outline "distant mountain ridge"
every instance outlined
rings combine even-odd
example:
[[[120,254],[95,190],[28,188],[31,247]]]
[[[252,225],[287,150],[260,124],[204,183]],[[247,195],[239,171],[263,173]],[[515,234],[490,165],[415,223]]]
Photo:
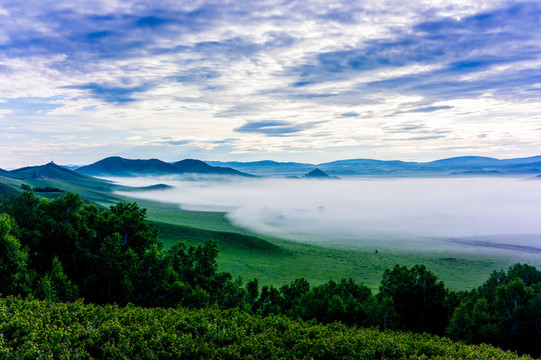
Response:
[[[437,160],[429,162],[408,162],[396,160],[350,159],[317,164],[296,163],[292,162],[283,163],[271,161],[241,162],[228,162],[208,161],[209,165],[220,166],[229,166],[240,171],[244,171],[255,175],[268,176],[301,176],[316,168],[330,175],[354,176],[462,176],[485,175],[489,176],[502,175],[541,175],[541,156],[535,156],[524,158],[500,159],[476,156],[464,156]]]
[[[80,167],[74,170],[56,164],[52,162],[44,165],[24,167],[11,171],[0,169],[0,178],[16,181],[43,180],[57,180],[85,186],[90,183],[97,185],[108,187],[105,181],[94,178],[94,176],[113,177],[189,174],[228,175],[248,177],[258,176],[281,177],[304,177],[317,169],[316,177],[321,177],[323,173],[329,176],[388,176],[392,177],[447,176],[502,176],[509,175],[541,177],[541,155],[523,158],[502,159],[474,156],[455,157],[427,162],[408,162],[396,160],[352,159],[316,164],[289,162],[278,162],[269,160],[250,162],[224,162],[187,159],[171,163],[157,159],[135,160],[115,156],[103,159],[92,164]]]
[[[253,176],[228,167],[212,166],[200,160],[188,159],[183,160],[173,163],[169,163],[156,159],[150,159],[146,160],[140,159],[127,159],[120,157],[108,157],[92,164],[80,167],[75,170],[78,173],[93,176],[137,176],[160,175],[189,174],[233,175],[249,177]]]

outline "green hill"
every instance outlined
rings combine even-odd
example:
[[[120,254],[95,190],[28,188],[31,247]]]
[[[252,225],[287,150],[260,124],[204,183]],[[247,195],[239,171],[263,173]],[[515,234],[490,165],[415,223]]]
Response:
[[[227,175],[248,176],[252,176],[252,175],[241,172],[228,167],[211,166],[204,162],[199,160],[191,159],[186,159],[178,162],[173,163],[173,165],[178,172],[183,173],[215,174],[220,175]]]
[[[12,194],[16,194],[17,193],[17,189],[14,186],[6,184],[1,182],[1,177],[0,179],[0,195],[7,197],[8,196]]]
[[[183,174],[206,174],[223,175],[252,176],[227,167],[219,167],[211,166],[200,160],[186,159],[172,164],[156,159],[140,160],[142,159],[126,159],[119,157],[110,157],[92,164],[78,168],[76,171],[81,174],[85,174],[95,176],[139,176],[160,175]]]
[[[22,187],[27,186],[38,188],[55,188],[64,191],[68,191],[80,194],[85,200],[94,202],[101,205],[107,205],[121,200],[111,192],[123,188],[107,181],[82,174],[76,172],[55,164],[53,162],[43,165],[26,167],[7,172],[6,176],[0,176],[0,181],[4,189],[10,189],[9,193],[20,192]],[[50,198],[58,195],[61,193],[42,193],[42,196]]]
[[[85,175],[76,172],[57,165],[51,162],[46,165],[26,167],[11,171],[12,173],[21,176],[24,180],[39,181],[45,182],[48,180],[54,180],[91,188],[95,190],[109,191],[112,187],[110,182]]]
[[[170,173],[175,171],[174,167],[170,164],[157,159],[139,160],[126,159],[119,157],[109,157],[89,165],[78,168],[75,172],[95,176],[121,176],[144,175],[153,175]]]
[[[10,172],[2,169],[0,169],[0,176],[8,177],[10,176]]]

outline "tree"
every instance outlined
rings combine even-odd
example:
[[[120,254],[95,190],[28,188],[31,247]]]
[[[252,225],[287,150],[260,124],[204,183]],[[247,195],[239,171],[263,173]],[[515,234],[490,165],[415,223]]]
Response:
[[[282,313],[281,305],[283,301],[280,291],[273,286],[268,286],[266,285],[262,287],[260,295],[256,302],[255,309],[255,313],[259,314],[265,317],[271,314],[278,314]]]
[[[283,308],[284,313],[295,316],[299,312],[297,308],[301,305],[301,301],[304,295],[310,291],[310,285],[308,281],[304,278],[295,279],[295,280],[289,284],[283,285],[280,289],[283,299],[282,310]]]
[[[100,214],[100,224],[98,225],[99,233],[99,238],[104,239],[114,233],[120,234],[121,245],[123,249],[131,248],[138,256],[142,256],[146,250],[150,248],[153,244],[159,247],[163,245],[158,241],[158,232],[156,228],[146,220],[146,209],[139,207],[136,202],[120,202],[111,206],[109,211],[105,211]]]
[[[78,287],[69,281],[63,270],[62,265],[57,257],[52,260],[51,271],[43,276],[38,280],[33,294],[39,299],[64,302],[74,302],[78,297]]]
[[[373,304],[373,297],[369,288],[361,284],[357,284],[351,279],[342,279],[338,283],[333,280],[321,285],[314,287],[303,295],[298,305],[291,313],[304,319],[316,319],[319,321],[327,322],[340,321],[346,324],[369,325],[368,320],[369,309]]]
[[[443,282],[439,281],[435,275],[426,269],[425,265],[416,265],[410,269],[404,266],[396,265],[392,270],[386,269],[383,275],[378,296],[379,298],[390,297],[393,302],[395,310],[398,315],[398,321],[401,328],[405,330],[409,330],[419,332],[429,332],[438,334],[442,334],[449,321],[449,310],[446,299],[447,294]]]
[[[541,330],[539,323],[541,316],[541,272],[531,266],[524,264],[515,264],[509,268],[507,272],[499,271],[493,272],[484,284],[468,293],[463,298],[460,305],[455,311],[446,330],[446,334],[454,339],[472,343],[488,342],[505,348],[537,355],[541,355]]]
[[[15,224],[12,218],[6,214],[0,214],[0,293],[6,295],[27,294],[29,290],[28,286],[30,281],[29,274],[27,267],[27,263],[28,255],[26,249],[22,249],[19,240],[12,234]]]

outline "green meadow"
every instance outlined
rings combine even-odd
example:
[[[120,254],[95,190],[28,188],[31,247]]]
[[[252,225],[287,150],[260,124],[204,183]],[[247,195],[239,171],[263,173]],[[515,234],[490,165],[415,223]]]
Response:
[[[33,187],[53,187],[77,193],[87,201],[92,202],[103,208],[122,200],[135,201],[147,210],[148,219],[160,230],[160,237],[166,248],[178,241],[184,241],[190,244],[197,244],[209,239],[217,240],[220,251],[218,262],[221,270],[229,272],[246,280],[256,277],[261,283],[280,286],[302,276],[315,285],[334,279],[350,277],[376,290],[384,270],[397,264],[409,266],[423,264],[445,282],[446,286],[453,290],[465,290],[481,285],[492,271],[507,268],[517,261],[517,257],[489,255],[485,252],[473,253],[454,252],[450,253],[384,248],[371,248],[363,249],[348,247],[341,248],[296,242],[253,233],[230,223],[224,213],[181,210],[178,205],[138,199],[116,195],[114,191],[127,189],[102,180],[76,173],[52,164],[30,168],[9,177],[0,176],[0,193],[5,196],[21,191],[21,185],[26,184]],[[50,199],[63,193],[36,193]]]
[[[491,272],[507,268],[516,261],[502,257],[456,253],[448,254],[437,252],[394,250],[364,250],[352,248],[338,248],[309,244],[260,235],[235,226],[228,221],[225,213],[189,211],[183,210],[176,205],[137,199],[138,204],[148,210],[148,217],[160,231],[160,237],[166,248],[178,240],[193,244],[202,242],[210,238],[217,240],[220,251],[218,262],[221,269],[244,279],[256,278],[263,283],[280,286],[297,278],[304,277],[312,284],[319,284],[329,280],[350,277],[377,291],[383,271],[397,264],[409,266],[423,264],[445,282],[450,289],[457,290],[471,289],[483,283]]]

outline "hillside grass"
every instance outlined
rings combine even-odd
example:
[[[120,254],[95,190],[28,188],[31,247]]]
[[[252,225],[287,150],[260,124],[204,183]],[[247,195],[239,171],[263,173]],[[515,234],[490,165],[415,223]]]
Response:
[[[220,251],[218,262],[221,270],[229,272],[236,276],[242,276],[245,280],[256,277],[261,283],[280,286],[302,277],[306,278],[311,284],[316,285],[335,279],[350,277],[365,284],[373,290],[377,290],[384,270],[398,264],[411,267],[416,264],[423,264],[445,282],[446,286],[453,290],[464,290],[476,287],[483,283],[492,271],[505,269],[514,263],[513,259],[496,258],[483,255],[450,254],[439,252],[432,253],[420,251],[388,250],[370,251],[348,248],[332,248],[285,240],[252,233],[247,230],[236,227],[227,220],[224,213],[214,212],[198,212],[181,210],[177,205],[138,200],[139,204],[148,209],[148,218],[160,229],[160,238],[167,248],[178,240],[193,244],[200,243],[210,238],[218,241]]]
[[[103,190],[103,184],[101,180],[84,177],[77,179],[83,181],[78,183],[70,183],[62,172],[59,179],[47,178],[32,179],[27,173],[19,179],[0,177],[0,193],[7,195],[19,191],[22,184],[38,187],[52,186],[67,191],[75,192],[87,201],[94,202],[103,209],[121,200],[136,201],[140,206],[148,209],[148,219],[156,224],[160,231],[160,238],[167,247],[179,240],[194,244],[202,242],[210,238],[218,240],[220,252],[218,260],[220,270],[230,272],[235,276],[241,276],[245,279],[258,278],[261,283],[280,286],[297,278],[305,277],[313,286],[330,280],[350,277],[365,284],[374,290],[378,288],[383,271],[397,264],[409,266],[423,264],[445,282],[446,286],[453,290],[467,290],[478,286],[484,282],[491,272],[507,268],[517,261],[516,257],[504,257],[488,256],[482,253],[472,254],[429,252],[413,249],[409,251],[388,249],[370,249],[328,247],[285,240],[257,234],[235,226],[229,222],[224,213],[214,212],[186,211],[181,209],[176,205],[125,197]],[[63,193],[40,193],[39,196],[53,198]]]
[[[466,345],[443,338],[422,334],[349,327],[336,323],[325,325],[303,322],[277,316],[263,318],[235,310],[222,311],[214,308],[194,310],[184,308],[174,309],[153,308],[147,309],[131,306],[121,308],[115,305],[100,306],[86,305],[81,302],[69,303],[57,303],[8,297],[0,299],[0,357],[7,359],[35,359],[46,358],[69,359],[260,359],[483,359],[505,360],[510,359],[532,359],[486,345]]]

